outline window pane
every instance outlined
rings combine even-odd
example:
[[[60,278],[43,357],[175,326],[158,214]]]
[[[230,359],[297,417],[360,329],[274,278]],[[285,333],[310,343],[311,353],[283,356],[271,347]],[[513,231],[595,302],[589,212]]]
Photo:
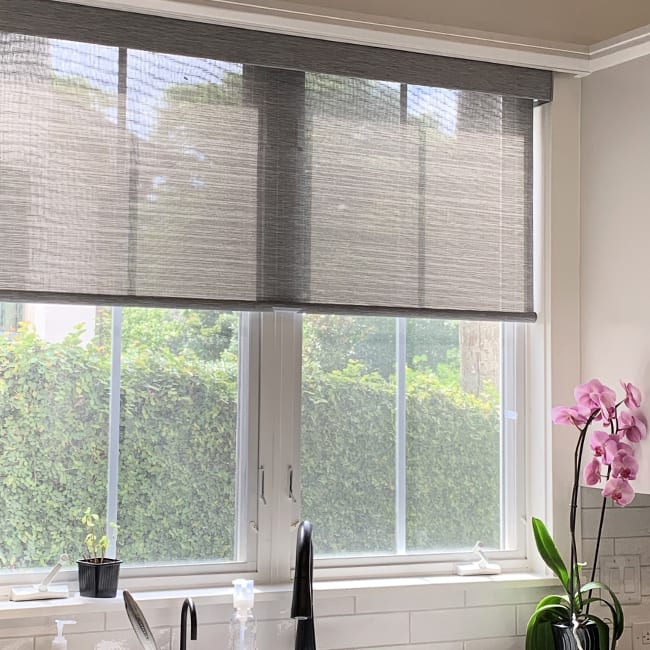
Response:
[[[122,557],[127,562],[235,560],[236,502],[236,462],[238,390],[238,314],[211,311],[133,308],[123,308],[123,320],[121,397],[122,407],[118,511]]]
[[[314,522],[318,541],[316,548],[319,554],[356,554],[393,553],[395,545],[395,326],[392,318],[305,315],[303,322],[303,352],[301,458],[302,488],[302,515]]]
[[[352,555],[465,550],[479,539],[488,547],[501,547],[500,477],[501,465],[500,414],[501,337],[499,324],[418,319],[407,319],[400,331],[394,318],[305,315],[303,319],[303,379],[301,453],[302,475],[302,515],[312,520],[317,530],[319,555]],[[405,382],[397,380],[398,364],[403,364]],[[399,463],[400,435],[406,462]]]
[[[501,367],[500,323],[410,319],[408,323],[407,342],[407,408],[406,412],[407,482],[406,504],[407,508],[406,544],[409,551],[437,551],[469,549],[479,540],[487,547],[500,548],[500,401],[499,392]]]
[[[3,304],[1,314],[21,314],[22,322],[0,334],[0,451],[2,488],[0,492],[0,567],[5,568],[43,567],[55,563],[64,551],[73,559],[81,556],[84,531],[79,518],[87,506],[104,516],[109,492],[117,496],[118,553],[129,564],[245,559],[236,555],[239,340],[239,314],[214,311],[122,308],[120,365],[111,368],[112,354],[114,310],[106,307]],[[108,485],[111,372],[120,385],[118,485]]]

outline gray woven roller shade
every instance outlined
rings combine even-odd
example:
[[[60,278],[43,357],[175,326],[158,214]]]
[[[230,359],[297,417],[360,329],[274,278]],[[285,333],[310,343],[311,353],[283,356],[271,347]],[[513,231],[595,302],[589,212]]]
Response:
[[[532,119],[534,102],[551,99],[551,75],[547,72],[194,23],[39,0],[0,0],[0,224],[3,254],[0,258],[0,300],[139,304],[254,309],[290,307],[306,311],[376,313],[529,320],[535,319],[532,298]]]

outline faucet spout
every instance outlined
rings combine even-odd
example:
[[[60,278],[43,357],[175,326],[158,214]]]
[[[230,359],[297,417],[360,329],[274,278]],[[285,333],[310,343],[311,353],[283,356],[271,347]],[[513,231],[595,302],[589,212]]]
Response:
[[[187,613],[190,612],[190,623],[191,627],[190,636],[191,640],[196,640],[198,636],[198,627],[196,609],[192,599],[190,598],[186,598],[183,603],[181,611],[180,649],[181,650],[186,650],[187,630]]]
[[[291,612],[291,617],[298,621],[295,646],[295,650],[316,650],[313,616],[313,560],[312,523],[306,520],[300,524],[297,534],[295,571]]]

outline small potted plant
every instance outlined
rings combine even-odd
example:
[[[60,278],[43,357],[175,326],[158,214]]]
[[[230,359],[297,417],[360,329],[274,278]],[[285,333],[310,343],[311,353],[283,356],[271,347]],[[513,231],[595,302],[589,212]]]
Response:
[[[103,598],[112,598],[116,596],[121,560],[114,558],[106,558],[105,554],[109,544],[108,536],[104,534],[99,537],[96,528],[100,519],[98,515],[87,508],[80,520],[86,527],[86,533],[83,544],[83,559],[77,560],[80,596]],[[115,523],[109,524],[116,529],[118,528]]]

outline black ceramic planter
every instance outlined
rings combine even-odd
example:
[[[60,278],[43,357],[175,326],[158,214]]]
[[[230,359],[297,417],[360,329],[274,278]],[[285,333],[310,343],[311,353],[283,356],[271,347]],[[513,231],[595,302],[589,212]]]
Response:
[[[579,650],[571,626],[564,623],[553,623],[552,626],[555,650]],[[583,650],[599,650],[600,646],[599,639],[599,630],[596,624],[588,620],[578,628],[577,633],[581,643]],[[609,648],[609,637],[605,641],[605,646]]]
[[[116,596],[121,560],[105,558],[104,562],[98,563],[87,560],[77,560],[78,568],[79,590],[81,596],[100,598],[112,598]]]

